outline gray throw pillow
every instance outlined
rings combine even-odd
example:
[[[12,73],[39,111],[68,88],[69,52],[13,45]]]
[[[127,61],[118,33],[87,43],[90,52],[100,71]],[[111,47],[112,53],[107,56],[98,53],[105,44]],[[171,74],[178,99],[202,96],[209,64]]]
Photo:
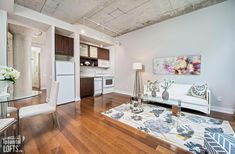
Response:
[[[197,85],[198,84],[193,84],[189,91],[189,95],[194,97],[203,98],[201,99],[206,99],[206,93],[208,88],[207,84]]]

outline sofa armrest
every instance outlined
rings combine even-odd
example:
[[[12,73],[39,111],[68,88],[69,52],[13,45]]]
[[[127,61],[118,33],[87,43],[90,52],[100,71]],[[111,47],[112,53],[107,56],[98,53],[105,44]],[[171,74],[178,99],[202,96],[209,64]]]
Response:
[[[208,114],[210,114],[211,106],[211,93],[210,89],[207,89],[206,95],[206,99],[208,103]]]

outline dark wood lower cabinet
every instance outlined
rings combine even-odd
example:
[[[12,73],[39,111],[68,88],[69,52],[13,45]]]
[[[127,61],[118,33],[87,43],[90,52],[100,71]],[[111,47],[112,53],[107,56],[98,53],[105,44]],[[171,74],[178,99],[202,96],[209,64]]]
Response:
[[[94,78],[90,77],[85,77],[87,78],[80,78],[80,92],[81,98],[92,96],[94,95]]]

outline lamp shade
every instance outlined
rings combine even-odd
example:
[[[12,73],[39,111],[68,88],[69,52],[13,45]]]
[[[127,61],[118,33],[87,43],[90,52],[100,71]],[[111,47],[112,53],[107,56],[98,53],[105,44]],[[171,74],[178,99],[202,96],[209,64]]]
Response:
[[[133,69],[136,70],[142,70],[142,63],[138,62],[134,62],[136,63],[133,63]]]

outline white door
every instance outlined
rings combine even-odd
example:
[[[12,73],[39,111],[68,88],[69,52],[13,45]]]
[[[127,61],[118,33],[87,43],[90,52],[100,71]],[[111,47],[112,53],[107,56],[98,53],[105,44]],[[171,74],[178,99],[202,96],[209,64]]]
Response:
[[[31,58],[32,62],[32,82],[33,82],[32,84],[34,88],[36,88],[40,89],[40,54],[41,48],[39,47],[32,47],[32,60]]]

